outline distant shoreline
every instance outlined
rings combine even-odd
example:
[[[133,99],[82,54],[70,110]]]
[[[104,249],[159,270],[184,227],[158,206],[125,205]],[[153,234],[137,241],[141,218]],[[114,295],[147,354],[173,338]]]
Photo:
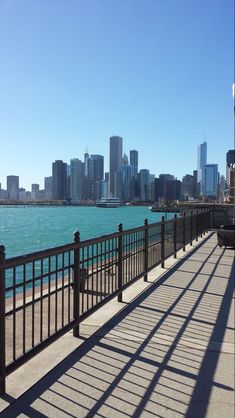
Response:
[[[24,207],[28,206],[33,207],[39,207],[37,206],[48,207],[50,206],[55,207],[96,207],[96,203],[81,203],[77,204],[61,202],[47,202],[49,203],[43,202],[6,202],[0,201],[0,207],[4,207],[2,206],[9,207],[15,206],[18,207]],[[129,203],[128,205],[124,204],[124,206],[131,206],[129,207],[135,206],[133,207],[140,206],[148,206],[153,204],[153,202],[139,202],[137,203]]]

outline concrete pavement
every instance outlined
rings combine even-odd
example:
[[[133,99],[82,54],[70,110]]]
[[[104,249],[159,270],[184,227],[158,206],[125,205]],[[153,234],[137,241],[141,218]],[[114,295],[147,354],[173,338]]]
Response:
[[[78,340],[69,333],[7,378],[8,395],[0,401],[1,408],[11,404],[1,413],[2,417],[115,417],[143,417],[230,418],[234,417],[234,340],[233,271],[234,250],[218,247],[215,233],[209,235],[184,256],[183,252],[179,253],[180,260],[169,259],[164,270],[158,267],[149,273],[147,284],[141,280],[125,291],[123,303],[112,301],[87,319],[81,326],[81,336]],[[48,374],[37,381],[44,373]]]

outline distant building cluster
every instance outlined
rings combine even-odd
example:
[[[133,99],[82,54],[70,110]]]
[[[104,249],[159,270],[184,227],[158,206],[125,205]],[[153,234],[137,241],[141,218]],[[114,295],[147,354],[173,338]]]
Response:
[[[235,167],[235,150],[229,150],[226,155],[226,178],[218,173],[218,164],[207,163],[207,143],[204,142],[198,146],[197,167],[192,174],[186,174],[180,182],[173,174],[160,174],[158,178],[147,169],[138,169],[138,150],[130,150],[129,157],[123,153],[123,138],[119,136],[112,136],[109,140],[109,172],[104,173],[104,159],[103,155],[85,153],[83,161],[77,158],[71,159],[69,164],[61,160],[57,160],[52,163],[52,175],[44,178],[44,189],[40,190],[39,184],[32,184],[30,192],[19,186],[19,176],[13,175],[7,176],[7,190],[2,189],[0,184],[0,200],[14,202],[40,201],[55,202],[61,201],[72,204],[94,203],[105,197],[117,197],[123,202],[156,202],[163,203],[181,200],[193,200],[197,199],[227,201],[233,203],[234,199]]]

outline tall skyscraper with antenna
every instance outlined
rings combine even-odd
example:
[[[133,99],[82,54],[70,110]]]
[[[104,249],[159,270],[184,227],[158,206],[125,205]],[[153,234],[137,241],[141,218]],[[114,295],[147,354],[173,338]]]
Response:
[[[204,142],[198,146],[198,151],[197,170],[197,182],[199,183],[200,187],[200,194],[204,195],[205,193],[205,167],[207,163],[207,144],[204,140]]]

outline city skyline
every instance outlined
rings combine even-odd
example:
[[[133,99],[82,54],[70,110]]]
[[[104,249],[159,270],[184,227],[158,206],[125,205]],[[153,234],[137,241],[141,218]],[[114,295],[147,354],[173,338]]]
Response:
[[[71,159],[69,164],[61,160],[55,160],[52,164],[52,176],[44,178],[44,189],[40,189],[39,184],[31,183],[31,192],[19,186],[19,176],[7,175],[7,190],[3,189],[0,183],[0,199],[2,203],[9,201],[13,203],[18,201],[25,202],[53,202],[58,201],[70,204],[93,204],[109,197],[118,198],[119,202],[159,202],[157,203],[183,200],[206,199],[232,202],[234,198],[234,178],[235,150],[229,150],[226,154],[226,181],[224,175],[220,176],[218,170],[218,164],[207,163],[207,142],[198,145],[197,163],[197,170],[193,170],[193,174],[185,174],[181,182],[171,173],[162,173],[157,177],[147,169],[138,169],[138,150],[130,150],[129,157],[122,151],[123,145],[123,137],[110,137],[110,169],[109,173],[104,173],[104,159],[103,155],[85,153],[83,161],[76,158]]]
[[[184,168],[181,167],[183,173],[182,177],[178,177],[175,173],[173,169],[167,172],[166,169],[161,172],[156,173],[154,172],[152,173],[149,167],[139,167],[138,162],[140,155],[139,150],[128,150],[128,155],[129,163],[134,166],[137,164],[138,172],[141,170],[147,170],[153,175],[157,178],[160,175],[164,173],[169,173],[175,177],[176,179],[181,181],[185,175],[193,175],[194,170],[196,170],[198,174],[199,166],[198,166],[200,159],[200,150],[206,148],[206,155],[207,153],[207,140],[202,143],[197,145],[195,152],[196,157],[194,156],[196,160],[195,168],[193,165],[189,171],[190,172],[184,172]],[[52,176],[53,172],[53,161],[50,161],[50,170],[48,174],[42,173],[42,177],[39,182],[34,181],[34,177],[29,180],[28,187],[23,183],[18,173],[7,173],[5,178],[0,178],[0,182],[2,190],[7,188],[7,177],[15,176],[19,177],[19,187],[24,188],[28,191],[30,191],[32,185],[36,183],[40,186],[40,189],[44,189],[45,178]],[[83,158],[85,164],[86,156],[98,156],[97,154],[89,154],[85,152],[82,156],[71,157],[68,161],[63,158],[54,159],[54,161],[62,161],[69,167],[71,162],[78,159],[82,164]],[[104,158],[103,159],[103,168],[108,167],[107,171],[104,168],[104,173],[109,173],[110,167],[110,147],[109,150],[109,159],[105,162]],[[126,149],[123,145],[123,138],[119,136],[113,136],[109,138],[109,143],[112,138],[117,138],[121,139],[122,156],[127,155],[122,149]],[[218,175],[226,177],[226,156],[228,151],[227,149],[224,158],[224,164],[225,168],[223,172],[218,171]],[[218,162],[211,162],[210,157],[209,159],[210,163],[216,164],[218,166]],[[99,157],[105,157],[103,155],[99,155]],[[200,182],[200,174],[199,176],[199,184]],[[208,160],[207,155],[205,160]],[[136,163],[135,158],[138,158]],[[138,155],[134,157],[135,153]],[[130,162],[132,157],[132,163]]]
[[[44,177],[47,177],[51,175],[51,167],[52,161],[48,162],[49,170],[46,174],[41,172],[41,177],[34,174],[33,170],[30,178],[30,172],[27,176],[27,184],[23,183],[25,176],[20,175],[13,170],[7,171],[7,168],[5,169],[6,171],[5,177],[2,176],[2,172],[0,168],[0,181],[2,188],[6,188],[7,176],[11,175],[20,176],[20,187],[24,187],[28,190],[31,190],[31,184],[35,183],[39,184],[41,189],[44,187]],[[180,167],[182,175],[178,176],[175,172],[176,171],[174,167],[172,167],[168,170],[164,168],[164,164],[161,164],[163,170],[154,172],[155,176],[159,176],[159,174],[164,173],[171,172],[176,178],[180,180],[187,174],[192,174],[193,170],[197,168],[197,153],[198,145],[197,143],[195,151],[193,155],[193,159],[196,165],[187,171],[189,172],[184,171],[184,167],[182,166]],[[86,154],[85,150],[84,153],[76,156],[72,156],[67,160],[62,156],[57,160],[64,160],[68,165],[70,161],[74,159],[80,159]],[[222,156],[221,160],[224,160],[222,170],[218,169],[220,175],[226,176],[226,160],[224,156]],[[106,157],[106,161],[104,157],[105,172],[109,172],[109,159],[110,158]],[[23,164],[19,171],[24,174],[24,166]],[[143,165],[138,168],[140,169],[148,169],[151,171],[147,166],[145,168]],[[141,162],[141,155],[139,154],[140,158],[139,159]],[[226,156],[227,148],[224,155]],[[211,162],[212,160],[210,157],[209,159]],[[215,161],[213,162],[217,163],[219,167],[219,164]],[[208,141],[203,141],[206,142],[208,145]],[[125,147],[125,151],[128,149]],[[160,162],[162,163],[162,157]],[[86,147],[86,151],[88,150]],[[166,166],[170,166],[166,164]],[[208,154],[211,155],[211,153]]]
[[[229,150],[226,154],[226,174],[227,188],[224,175],[219,175],[217,163],[207,163],[207,145],[205,141],[198,145],[197,160],[197,169],[193,169],[191,174],[187,173],[179,180],[171,173],[161,173],[158,177],[147,169],[138,169],[139,154],[137,150],[129,150],[129,158],[123,151],[123,137],[113,136],[109,140],[109,172],[104,173],[104,157],[99,154],[84,154],[83,161],[77,158],[71,159],[69,164],[61,160],[55,160],[52,164],[51,176],[44,178],[44,188],[40,188],[39,184],[31,183],[30,191],[20,187],[18,175],[7,175],[7,190],[3,189],[0,182],[0,199],[13,201],[58,200],[78,205],[82,202],[96,202],[109,196],[117,197],[123,202],[144,201],[173,200],[193,198],[212,198],[227,199],[233,187],[234,159],[235,150]]]
[[[139,169],[148,169],[157,175],[163,172],[173,172],[177,178],[182,178],[185,173],[190,173],[192,166],[196,168],[196,146],[205,140],[208,144],[208,161],[217,163],[221,174],[225,175],[226,166],[224,156],[228,150],[233,148],[234,129],[232,89],[233,80],[233,1],[211,0],[180,0],[176,2],[172,0],[120,0],[70,0],[32,2],[28,0],[16,1],[1,0],[0,5],[0,119],[0,177],[4,188],[7,174],[17,174],[27,189],[33,181],[43,186],[43,176],[51,173],[51,161],[58,158],[66,161],[81,156],[86,152],[104,155],[105,171],[108,171],[108,137],[116,135],[123,137],[125,143],[124,152],[128,149],[139,149]]]

